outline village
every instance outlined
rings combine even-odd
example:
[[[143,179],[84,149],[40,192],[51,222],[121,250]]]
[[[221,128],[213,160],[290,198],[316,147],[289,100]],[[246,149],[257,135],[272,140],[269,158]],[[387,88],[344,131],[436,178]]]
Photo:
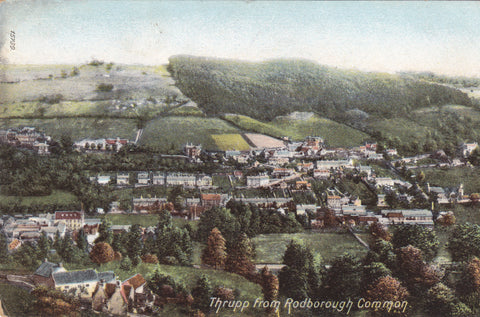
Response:
[[[12,255],[25,244],[35,245],[45,238],[50,240],[67,239],[77,242],[80,233],[87,243],[86,250],[91,251],[102,234],[103,218],[107,215],[128,215],[140,217],[159,214],[166,210],[175,218],[188,222],[198,222],[207,211],[226,207],[235,202],[299,220],[305,229],[314,232],[330,232],[333,218],[337,227],[348,228],[368,249],[368,244],[353,232],[364,232],[374,223],[386,228],[397,225],[416,225],[433,230],[435,223],[450,221],[455,215],[447,207],[459,204],[472,204],[480,199],[478,194],[464,192],[463,184],[454,184],[448,188],[433,186],[414,171],[420,167],[447,168],[472,166],[466,159],[478,147],[478,143],[464,143],[458,150],[458,156],[452,159],[439,152],[404,158],[400,157],[395,149],[380,148],[375,141],[351,148],[330,148],[322,137],[312,136],[300,142],[292,142],[287,139],[282,140],[283,146],[257,148],[247,151],[210,152],[188,142],[176,156],[192,164],[202,164],[205,158],[212,160],[221,168],[215,174],[157,170],[106,172],[90,175],[88,180],[97,186],[119,190],[143,190],[147,194],[110,202],[108,209],[97,207],[95,215],[81,210],[57,210],[51,213],[3,215],[0,220],[0,226]],[[149,290],[145,277],[138,273],[122,282],[114,272],[98,272],[94,269],[68,271],[59,263],[45,261],[28,277],[11,274],[4,277],[12,283],[30,289],[42,286],[76,294],[86,308],[118,315],[129,312],[150,313],[166,301]],[[30,149],[41,155],[49,155],[49,145],[53,139],[31,128],[1,130],[1,141],[16,147]],[[87,139],[74,143],[73,150],[84,154],[110,155],[119,151],[121,147],[135,142],[118,139]],[[113,235],[128,235],[132,228],[132,223],[112,224],[109,229]],[[156,236],[157,226],[137,227],[142,241]],[[340,185],[344,181],[360,185],[363,191],[350,192]],[[284,266],[280,263],[270,263],[268,268],[277,273]],[[157,188],[164,192],[164,196],[148,194],[148,190]],[[174,189],[183,194],[172,198],[171,193]],[[189,302],[188,298],[177,298],[175,302]],[[265,266],[259,263],[257,270]]]

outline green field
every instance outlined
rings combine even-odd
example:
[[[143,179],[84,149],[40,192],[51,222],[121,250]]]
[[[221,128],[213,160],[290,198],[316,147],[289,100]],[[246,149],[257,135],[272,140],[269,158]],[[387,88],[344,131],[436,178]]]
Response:
[[[480,191],[480,168],[460,167],[453,168],[439,168],[421,169],[425,173],[426,179],[432,186],[451,187],[457,187],[463,183],[465,193],[469,194],[477,192],[478,194]]]
[[[35,316],[32,305],[35,298],[26,290],[9,284],[0,283],[0,298],[3,306],[5,310],[5,314],[11,317]]]
[[[120,263],[116,261],[102,265],[98,271],[114,271],[122,281],[132,276],[137,273],[141,274],[145,277],[154,272],[157,267],[162,274],[170,275],[178,282],[184,283],[188,289],[191,289],[195,284],[197,280],[201,275],[205,275],[209,280],[213,286],[221,286],[233,289],[237,289],[241,292],[237,299],[254,301],[258,297],[262,297],[261,289],[259,285],[251,282],[236,274],[226,272],[217,270],[200,268],[176,266],[147,264],[143,263],[129,271],[124,271],[119,268]]]
[[[384,136],[393,138],[397,137],[401,140],[409,141],[415,139],[424,140],[426,136],[429,129],[414,122],[406,119],[400,118],[396,118],[394,119],[378,119],[370,120],[369,125],[370,128],[377,131],[381,131]]]
[[[309,136],[320,136],[325,139],[327,144],[334,147],[341,146],[347,147],[360,145],[370,137],[368,135],[360,131],[331,120],[314,115],[305,120],[301,119],[296,119],[289,117],[276,117],[270,124],[283,131],[283,136],[288,136],[293,140],[302,140]]]
[[[21,206],[41,205],[48,204],[57,204],[55,205],[64,204],[77,204],[78,202],[76,196],[71,193],[63,191],[58,190],[54,190],[51,195],[45,196],[24,196],[26,197],[18,196],[10,196],[0,195],[0,203],[8,205],[17,204]]]
[[[251,148],[250,147],[243,137],[239,134],[215,134],[211,136],[213,139],[218,149],[222,151],[232,150],[243,151],[248,150]]]
[[[284,130],[280,129],[269,123],[265,123],[252,118],[247,116],[234,114],[227,114],[223,116],[225,120],[230,122],[244,130],[259,133],[268,135],[279,138],[285,136]]]
[[[297,119],[290,116],[277,117],[277,118],[268,123],[263,122],[244,115],[228,114],[224,116],[225,120],[231,122],[242,129],[272,136],[278,138],[288,136],[295,141],[303,140],[308,136],[322,136],[330,146],[353,146],[361,144],[364,140],[368,139],[368,135],[362,132],[331,120],[312,115],[307,119]]]
[[[140,141],[141,145],[148,145],[161,150],[167,150],[172,149],[179,150],[188,142],[196,144],[202,144],[203,149],[215,150],[219,150],[211,134],[226,134],[231,133],[236,134],[240,132],[238,129],[223,120],[215,118],[204,118],[188,116],[172,116],[170,117],[162,117],[149,121],[146,126],[142,137]]]
[[[357,257],[362,257],[368,252],[351,234],[341,233],[297,233],[295,234],[273,234],[259,235],[252,240],[255,243],[257,256],[256,263],[282,263],[282,258],[287,245],[293,239],[297,239],[302,241],[311,248],[315,255],[319,255],[324,263],[327,263],[337,256],[347,252]]]
[[[137,129],[137,122],[135,119],[91,118],[54,118],[50,119],[0,119],[0,129],[29,126],[34,127],[50,136],[54,139],[58,140],[64,135],[70,135],[73,141],[77,141],[86,138],[126,138],[130,140],[135,140]]]

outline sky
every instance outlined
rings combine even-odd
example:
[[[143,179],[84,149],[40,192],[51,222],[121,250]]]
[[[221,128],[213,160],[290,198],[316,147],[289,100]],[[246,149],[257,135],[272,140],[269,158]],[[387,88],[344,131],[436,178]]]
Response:
[[[94,59],[123,64],[159,65],[167,63],[170,56],[181,54],[259,61],[277,58],[301,58],[332,66],[369,71],[391,72],[404,71],[429,71],[447,75],[480,76],[480,2],[439,1],[376,2],[372,1],[351,2],[339,1],[129,1],[75,0],[64,1],[52,0],[6,0],[0,3],[0,62],[14,64],[82,64]],[[11,49],[10,31],[15,32],[15,50]]]

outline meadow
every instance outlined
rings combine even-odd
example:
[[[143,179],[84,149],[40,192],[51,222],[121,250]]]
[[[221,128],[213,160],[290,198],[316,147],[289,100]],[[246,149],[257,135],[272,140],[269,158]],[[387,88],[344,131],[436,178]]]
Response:
[[[264,263],[282,263],[282,258],[287,246],[292,239],[302,241],[311,248],[315,255],[319,255],[323,263],[328,263],[336,257],[341,255],[346,252],[356,257],[362,257],[368,252],[352,235],[345,233],[312,233],[278,234],[271,234],[259,235],[252,239],[255,244],[257,256],[255,262],[259,264]]]
[[[26,206],[26,207],[34,205],[60,205],[79,204],[78,200],[75,195],[69,192],[58,190],[53,190],[52,194],[47,196],[10,196],[0,195],[0,200],[1,204],[10,205],[16,204],[20,206]]]
[[[241,151],[245,151],[250,149],[250,147],[243,137],[239,134],[214,134],[210,136],[212,137],[215,143],[217,148],[222,151],[233,150]]]
[[[171,116],[167,117],[162,117],[154,119],[148,122],[145,129],[139,144],[148,145],[160,150],[181,149],[186,143],[201,144],[204,149],[217,150],[219,149],[211,134],[237,134],[240,132],[237,128],[226,122],[217,118],[204,118],[188,116]]]

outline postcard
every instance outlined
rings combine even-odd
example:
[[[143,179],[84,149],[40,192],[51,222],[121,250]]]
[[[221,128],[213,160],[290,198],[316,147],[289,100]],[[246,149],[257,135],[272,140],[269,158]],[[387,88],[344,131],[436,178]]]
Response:
[[[66,1],[0,0],[0,316],[476,316],[480,308],[480,148],[480,6],[477,2],[261,1],[202,1],[104,0]]]

